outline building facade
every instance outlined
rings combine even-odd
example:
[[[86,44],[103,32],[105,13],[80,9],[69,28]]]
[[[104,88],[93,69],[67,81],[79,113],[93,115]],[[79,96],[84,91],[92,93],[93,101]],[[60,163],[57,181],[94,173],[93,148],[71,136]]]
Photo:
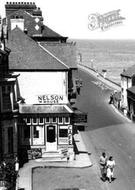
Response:
[[[26,34],[35,41],[37,42],[56,57],[70,67],[68,74],[69,75],[68,79],[72,78],[74,80],[69,80],[68,83],[68,88],[69,98],[71,103],[75,103],[75,102],[77,91],[78,86],[76,84],[76,77],[78,80],[78,71],[76,63],[76,43],[67,41],[68,38],[61,35],[54,31],[43,23],[42,11],[36,5],[34,2],[7,2],[5,6],[6,13],[6,17],[5,19],[8,24],[8,31],[11,31],[16,28],[16,26],[19,28]],[[79,85],[79,89],[80,87],[82,85]]]
[[[18,78],[16,84],[16,98],[19,108],[19,112],[17,121],[18,131],[18,142],[20,158],[24,158],[23,161],[40,157],[45,159],[54,157],[61,160],[67,159],[67,155],[70,160],[74,159],[74,142],[73,138],[75,131],[75,122],[77,125],[77,117],[81,123],[80,116],[84,117],[82,122],[86,122],[86,115],[80,111],[75,111],[71,105],[74,104],[77,94],[77,87],[75,82],[78,77],[78,71],[76,63],[76,54],[75,43],[67,41],[67,37],[64,37],[55,32],[45,25],[43,23],[42,11],[33,3],[29,2],[15,2],[9,3],[7,2],[5,6],[6,10],[6,19],[3,20],[8,23],[8,46],[11,50],[9,57],[9,71],[14,73]]]
[[[0,33],[0,159],[1,161],[5,159],[8,160],[14,159],[17,155],[18,151],[18,135],[17,120],[18,110],[16,102],[15,86],[16,86],[17,75],[15,75],[8,70],[9,66],[9,59],[10,49],[8,49],[5,45],[6,35],[4,31],[4,26],[2,22],[1,20]]]
[[[133,64],[133,66],[129,68],[126,70],[125,69],[121,75],[121,105],[123,108],[127,109],[128,104],[127,103],[127,89],[133,87],[131,86],[135,86],[135,67]]]
[[[132,87],[127,89],[127,97],[128,111],[128,115],[132,121],[135,121],[135,86]]]

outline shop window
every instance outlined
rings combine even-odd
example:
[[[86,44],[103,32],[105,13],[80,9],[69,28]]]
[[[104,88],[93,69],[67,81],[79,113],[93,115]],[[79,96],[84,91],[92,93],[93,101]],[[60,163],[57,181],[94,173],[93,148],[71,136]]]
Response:
[[[26,138],[30,138],[30,127],[28,126],[24,126],[24,136],[25,140]]]
[[[60,125],[59,132],[59,137],[63,137],[62,138],[66,137],[67,139],[68,135],[68,131],[67,127],[61,126]]]
[[[70,122],[70,118],[69,117],[65,117],[64,120],[66,124],[69,124]]]
[[[44,123],[44,121],[43,117],[40,117],[39,119],[39,123],[42,124]]]
[[[55,117],[53,117],[52,120],[53,123],[56,123],[57,122],[57,118]]]
[[[29,118],[26,118],[26,122],[27,124],[31,124],[31,118],[27,117]]]
[[[45,119],[46,123],[49,123],[50,119],[51,118],[47,117]]]
[[[31,119],[33,120],[33,124],[37,124],[37,118],[36,118]]]
[[[37,130],[37,126],[33,126],[33,134],[34,138],[39,138],[39,130]]]
[[[63,123],[63,118],[61,117],[58,118],[58,123]]]

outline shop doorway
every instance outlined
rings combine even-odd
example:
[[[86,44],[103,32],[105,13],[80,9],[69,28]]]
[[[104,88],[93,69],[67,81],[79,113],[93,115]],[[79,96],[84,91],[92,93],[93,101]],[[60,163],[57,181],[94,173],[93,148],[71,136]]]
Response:
[[[56,151],[57,149],[57,137],[56,133],[57,135],[56,130],[56,125],[48,125],[46,129],[47,129],[47,133],[46,144],[46,151]]]

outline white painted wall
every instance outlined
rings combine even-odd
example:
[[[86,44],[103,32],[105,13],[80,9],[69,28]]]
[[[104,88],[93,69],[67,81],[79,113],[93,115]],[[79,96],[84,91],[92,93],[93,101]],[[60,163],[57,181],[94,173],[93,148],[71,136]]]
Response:
[[[130,88],[132,85],[132,80],[130,78],[126,77],[123,77],[122,75],[121,80],[121,89],[123,89],[122,93],[121,91],[122,99],[122,105],[125,107],[127,107],[127,88]]]
[[[68,87],[67,72],[18,72],[20,73],[16,72],[16,74],[20,74],[20,76],[18,78],[18,80],[20,91],[21,96],[24,98],[26,103],[29,104],[36,104],[40,102],[38,102],[38,98],[39,94],[41,96],[48,95],[49,98],[51,94],[52,95],[56,95],[63,96],[63,101],[59,102],[62,103],[68,103]]]
[[[16,28],[17,25],[19,29],[20,28],[23,32],[24,30],[24,19],[12,19],[10,20],[11,22],[11,29],[12,31],[15,27]]]

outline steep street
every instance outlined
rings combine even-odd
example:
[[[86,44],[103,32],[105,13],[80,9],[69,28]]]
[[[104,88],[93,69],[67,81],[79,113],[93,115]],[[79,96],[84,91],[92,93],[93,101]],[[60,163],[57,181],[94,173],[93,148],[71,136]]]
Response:
[[[119,113],[110,105],[108,104],[110,89],[107,89],[105,85],[101,85],[97,80],[90,75],[80,70],[79,74],[83,81],[83,86],[81,90],[81,94],[78,98],[77,102],[77,106],[82,110],[88,113],[88,126],[85,132],[82,132],[83,139],[88,149],[91,154],[91,159],[93,163],[93,168],[95,168],[95,171],[99,177],[100,181],[100,172],[98,162],[100,154],[101,156],[102,150],[106,152],[108,156],[112,155],[116,162],[115,175],[116,179],[110,184],[107,182],[102,182],[103,188],[111,190],[115,189],[128,190],[133,190],[135,186],[135,145],[134,147],[135,141],[135,125],[130,122]]]

